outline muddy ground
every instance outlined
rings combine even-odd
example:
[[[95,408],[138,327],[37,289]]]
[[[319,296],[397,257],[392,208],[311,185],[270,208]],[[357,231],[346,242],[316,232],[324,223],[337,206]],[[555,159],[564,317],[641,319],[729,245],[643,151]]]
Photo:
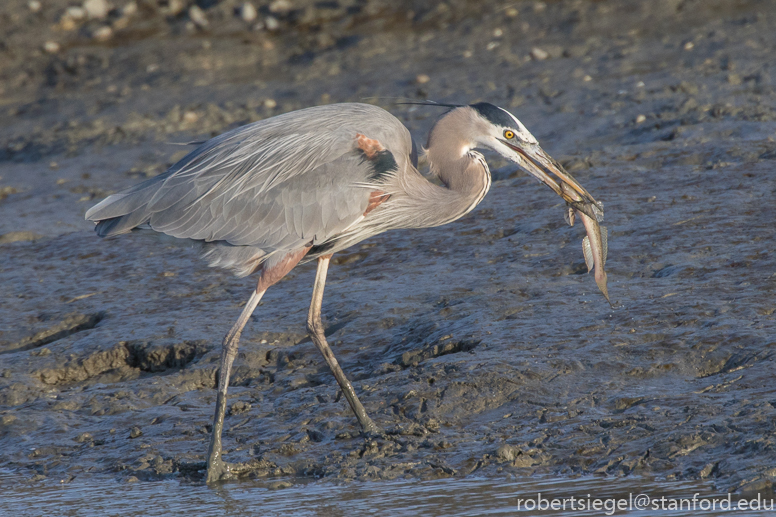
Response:
[[[466,218],[442,228],[384,234],[334,258],[323,305],[330,342],[369,412],[388,435],[366,442],[304,327],[314,273],[313,265],[300,266],[267,294],[244,333],[232,383],[225,436],[226,460],[243,464],[246,478],[326,477],[332,479],[553,474],[642,475],[664,479],[712,479],[721,490],[764,491],[776,475],[776,383],[773,378],[776,331],[775,189],[776,97],[773,90],[776,4],[769,1],[710,0],[493,2],[360,0],[255,2],[256,14],[229,0],[198,3],[112,0],[109,12],[66,10],[78,2],[5,0],[0,12],[0,465],[30,479],[68,480],[108,474],[122,480],[200,479],[215,398],[214,384],[220,341],[241,310],[255,282],[205,267],[196,249],[141,232],[109,241],[97,239],[82,214],[102,197],[163,171],[184,152],[169,143],[200,139],[275,114],[323,102],[364,101],[384,106],[402,119],[421,143],[437,111],[394,103],[397,98],[465,102],[485,100],[511,109],[595,197],[604,201],[609,232],[609,289],[616,308],[610,309],[586,271],[581,250],[582,229],[565,225],[562,203],[550,190],[490,155],[494,184],[484,202]]]

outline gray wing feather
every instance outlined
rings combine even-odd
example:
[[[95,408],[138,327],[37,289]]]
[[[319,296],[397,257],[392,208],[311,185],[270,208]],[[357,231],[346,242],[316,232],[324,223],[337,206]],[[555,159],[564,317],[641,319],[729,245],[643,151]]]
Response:
[[[175,164],[164,174],[107,198],[87,212],[86,218],[98,222],[97,232],[104,236],[124,233],[147,222],[153,229],[176,237],[228,243],[233,246],[249,246],[257,249],[253,256],[320,243],[343,231],[361,217],[368,203],[369,166],[355,148],[355,134],[361,133],[378,140],[391,151],[401,168],[409,161],[413,143],[408,131],[397,119],[380,108],[361,104],[344,104],[310,108],[286,114],[232,130],[208,141]]]

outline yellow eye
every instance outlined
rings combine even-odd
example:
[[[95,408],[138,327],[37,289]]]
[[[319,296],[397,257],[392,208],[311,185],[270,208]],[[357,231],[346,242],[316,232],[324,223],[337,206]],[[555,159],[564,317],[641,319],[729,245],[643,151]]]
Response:
[[[504,131],[504,136],[506,139],[510,139],[514,138],[515,135],[513,131],[509,130],[505,130],[507,131]]]

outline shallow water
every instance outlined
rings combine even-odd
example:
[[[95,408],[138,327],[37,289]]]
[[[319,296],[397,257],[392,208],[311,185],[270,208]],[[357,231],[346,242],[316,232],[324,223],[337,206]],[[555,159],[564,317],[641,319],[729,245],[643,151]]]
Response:
[[[41,483],[20,483],[11,471],[1,471],[0,484],[4,486],[3,507],[5,515],[126,516],[182,515],[190,511],[200,515],[284,515],[305,516],[354,515],[428,516],[537,515],[631,515],[643,517],[658,515],[724,514],[731,512],[741,516],[767,515],[774,502],[762,497],[760,510],[738,509],[742,500],[715,492],[711,486],[703,483],[654,481],[638,478],[612,478],[587,477],[574,479],[530,478],[511,480],[484,478],[442,479],[430,481],[402,480],[383,482],[355,482],[347,483],[315,482],[274,489],[252,483],[232,483],[213,489],[201,484],[187,484],[174,481],[127,483],[108,479],[84,481],[75,480],[67,484]]]

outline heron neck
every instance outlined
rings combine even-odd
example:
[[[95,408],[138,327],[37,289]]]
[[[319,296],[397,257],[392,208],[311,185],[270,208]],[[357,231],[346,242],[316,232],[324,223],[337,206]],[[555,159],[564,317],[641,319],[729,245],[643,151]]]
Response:
[[[469,108],[459,108],[449,112],[436,123],[430,132],[426,152],[431,171],[438,177],[447,188],[464,196],[478,196],[486,186],[490,184],[490,175],[487,165],[481,155],[470,150],[475,146],[475,142],[470,138],[472,119]]]

